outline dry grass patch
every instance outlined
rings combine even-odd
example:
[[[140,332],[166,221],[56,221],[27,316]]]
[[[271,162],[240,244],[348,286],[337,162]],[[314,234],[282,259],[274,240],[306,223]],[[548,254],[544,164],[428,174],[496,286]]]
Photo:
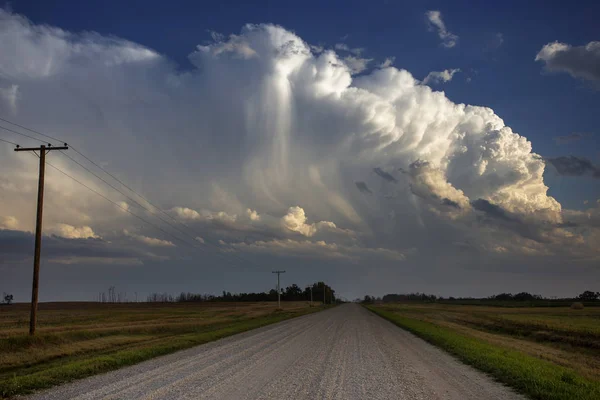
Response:
[[[35,389],[47,387],[74,379],[136,363],[157,356],[290,318],[318,311],[320,307],[311,307],[305,302],[282,303],[283,311],[276,311],[276,303],[179,303],[171,304],[149,303],[118,304],[80,303],[41,303],[39,310],[38,328],[35,338],[28,335],[29,305],[23,304],[0,307],[0,398],[26,393]]]
[[[465,361],[491,374],[500,380],[537,399],[595,399],[600,397],[600,308],[573,309],[568,307],[535,308],[529,307],[513,308],[440,304],[386,304],[369,307],[392,321],[456,355]]]

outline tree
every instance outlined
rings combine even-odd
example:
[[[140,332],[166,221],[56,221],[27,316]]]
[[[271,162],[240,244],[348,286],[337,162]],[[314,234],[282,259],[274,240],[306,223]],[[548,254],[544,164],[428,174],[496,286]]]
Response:
[[[372,304],[374,302],[374,298],[368,295],[365,295],[363,300],[362,303],[365,304]]]
[[[10,305],[12,302],[14,298],[12,294],[10,294],[4,293],[3,299],[5,304],[6,304]]]
[[[582,292],[577,298],[582,301],[594,301],[599,299],[600,295],[600,293],[599,292],[587,291]]]
[[[303,292],[301,288],[296,284],[291,284],[293,285],[289,286],[285,289],[284,295],[284,299],[290,301],[298,301],[303,299]]]

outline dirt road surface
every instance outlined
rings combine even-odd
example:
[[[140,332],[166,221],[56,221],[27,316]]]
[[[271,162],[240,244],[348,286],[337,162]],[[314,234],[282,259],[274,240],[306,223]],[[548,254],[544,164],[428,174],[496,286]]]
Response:
[[[103,399],[158,399],[162,400],[179,399],[334,399],[338,400],[365,399],[487,399],[523,399],[519,395],[472,368],[461,363],[449,355],[356,304],[346,304],[332,309],[276,324],[145,362],[113,372],[85,379],[36,394],[28,399],[75,399],[80,400]]]

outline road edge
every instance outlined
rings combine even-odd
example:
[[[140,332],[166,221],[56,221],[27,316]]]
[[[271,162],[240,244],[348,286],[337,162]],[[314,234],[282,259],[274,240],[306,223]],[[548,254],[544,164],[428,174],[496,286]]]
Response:
[[[188,334],[180,335],[181,342],[174,344],[167,344],[146,350],[142,352],[133,350],[120,350],[105,356],[97,356],[91,359],[76,360],[71,363],[47,370],[40,371],[33,374],[16,376],[0,381],[0,400],[8,400],[18,398],[25,395],[29,395],[61,385],[128,367],[134,366],[140,363],[217,341],[236,335],[245,333],[268,326],[298,318],[304,317],[331,309],[337,305],[321,307],[309,307],[306,312],[299,314],[288,314],[276,312],[263,316],[246,320],[243,324],[218,328],[213,331],[205,332],[198,334]]]
[[[484,373],[494,380],[529,398],[549,400],[592,400],[600,398],[600,383],[593,382],[578,375],[570,369],[512,350],[493,345],[481,340],[463,335],[444,327],[428,322],[396,315],[392,312],[378,309],[372,305],[362,305],[367,310],[449,354],[461,363],[468,365]]]

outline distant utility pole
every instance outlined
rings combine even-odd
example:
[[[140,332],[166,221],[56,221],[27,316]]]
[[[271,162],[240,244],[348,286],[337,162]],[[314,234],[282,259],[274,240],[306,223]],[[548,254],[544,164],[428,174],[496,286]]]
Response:
[[[19,146],[13,150],[18,151],[32,151],[40,158],[39,171],[36,228],[35,239],[34,265],[32,289],[32,295],[30,317],[30,322],[29,335],[35,335],[37,312],[39,281],[39,274],[41,250],[42,221],[43,211],[44,178],[45,176],[45,157],[48,152],[54,150],[69,150],[66,142],[63,147],[54,147],[50,144],[47,146],[43,145],[38,148],[22,148]]]
[[[280,301],[280,296],[281,292],[280,287],[280,274],[287,272],[284,270],[278,270],[276,271],[272,271],[272,273],[276,273],[278,278],[277,279],[277,285],[278,303],[278,308],[281,308]]]

